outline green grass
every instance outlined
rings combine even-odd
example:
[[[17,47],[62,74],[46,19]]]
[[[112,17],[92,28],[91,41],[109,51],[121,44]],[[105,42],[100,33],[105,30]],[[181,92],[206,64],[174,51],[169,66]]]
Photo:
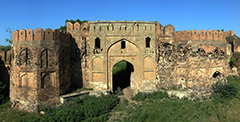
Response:
[[[37,113],[31,113],[19,111],[12,108],[11,109],[11,105],[10,102],[7,102],[1,105],[0,106],[0,121],[3,122],[3,121],[8,122],[22,122],[20,121],[24,122],[24,120],[28,120],[26,121],[31,122],[39,121],[40,117],[41,116]]]
[[[113,75],[118,73],[124,70],[126,70],[127,66],[127,62],[123,60],[114,65],[113,70],[112,71]]]
[[[226,122],[231,121],[236,122],[240,121],[240,94],[238,90],[237,94],[233,97],[231,97],[226,100],[220,96],[219,97],[215,97],[211,99],[197,100],[191,101],[186,99],[170,98],[163,92],[159,91],[152,93],[140,93],[131,98],[136,101],[133,103],[124,104],[124,102],[115,107],[113,113],[117,114],[112,116],[119,116],[112,121],[140,122],[170,122],[168,121],[175,122],[200,122],[204,121],[208,122],[215,121],[222,121]],[[240,84],[240,77],[236,76],[229,76],[227,78],[230,83],[235,84],[235,86],[239,88]],[[226,87],[219,87],[224,89]],[[226,86],[231,86],[230,84]],[[228,92],[233,92],[229,90]],[[220,100],[222,102],[219,102],[219,98]]]
[[[137,102],[137,104],[134,103],[126,105],[127,104],[119,104],[114,110],[115,113],[121,112],[123,114],[114,120],[116,121],[137,122],[167,122],[171,121],[182,122],[191,122],[195,121],[199,122],[206,121],[208,122],[213,121],[240,121],[240,103],[238,98],[235,98],[230,101],[223,103],[217,103],[213,101],[207,100],[198,100],[192,101],[184,99],[174,99],[170,98],[158,99],[149,98],[151,99],[145,99],[147,100]]]

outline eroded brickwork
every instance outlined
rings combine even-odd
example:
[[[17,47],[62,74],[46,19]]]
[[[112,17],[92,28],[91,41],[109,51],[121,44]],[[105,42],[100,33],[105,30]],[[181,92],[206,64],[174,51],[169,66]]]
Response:
[[[39,28],[34,31],[30,29],[26,31],[22,29],[19,31],[17,30],[13,32],[13,49],[14,59],[12,63],[11,75],[10,90],[10,99],[13,104],[13,106],[21,110],[32,111],[36,111],[41,103],[54,104],[59,100],[59,96],[65,92],[69,86],[70,80],[70,34],[58,30],[54,30],[48,29],[44,30]]]

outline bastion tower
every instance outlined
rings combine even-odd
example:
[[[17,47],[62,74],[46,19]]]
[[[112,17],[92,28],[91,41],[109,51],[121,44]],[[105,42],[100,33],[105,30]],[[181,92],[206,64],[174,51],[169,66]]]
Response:
[[[34,31],[31,29],[25,30],[21,29],[20,31],[17,30],[13,32],[13,44],[14,59],[12,62],[11,76],[10,87],[10,101],[14,104],[12,105],[21,110],[32,111],[36,111],[39,104],[44,103],[53,104],[57,102],[59,98],[59,96],[65,92],[69,86],[70,82],[70,60],[69,56],[70,52],[70,43],[71,35],[63,31],[47,29],[45,30],[39,28]]]

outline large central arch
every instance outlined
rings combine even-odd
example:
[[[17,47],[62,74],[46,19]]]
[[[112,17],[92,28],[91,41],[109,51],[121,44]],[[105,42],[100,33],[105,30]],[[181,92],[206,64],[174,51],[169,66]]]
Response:
[[[129,62],[127,63],[131,64],[134,69],[134,72],[131,72],[130,84],[130,88],[135,89],[137,88],[137,84],[139,80],[139,50],[137,46],[133,43],[125,39],[123,39],[116,42],[112,45],[109,47],[107,56],[108,58],[108,79],[108,83],[107,81],[108,86],[108,90],[112,91],[112,93],[114,89],[113,80],[113,76],[112,72],[114,65],[118,63],[118,62],[123,60]]]
[[[113,91],[115,91],[119,88],[124,89],[131,86],[131,81],[135,80],[133,79],[133,75],[132,75],[134,72],[134,67],[130,62],[123,60],[118,62],[112,67],[112,87]]]

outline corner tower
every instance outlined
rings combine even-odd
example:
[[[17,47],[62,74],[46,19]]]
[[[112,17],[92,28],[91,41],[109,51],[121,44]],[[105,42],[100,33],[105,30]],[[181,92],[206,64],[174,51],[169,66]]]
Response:
[[[39,104],[53,104],[58,101],[58,97],[66,91],[69,86],[70,82],[70,57],[69,59],[70,51],[70,40],[71,36],[67,33],[59,30],[54,30],[48,29],[44,30],[39,28],[34,31],[31,29],[25,30],[21,29],[20,31],[17,30],[13,32],[13,45],[14,59],[12,63],[12,68],[10,82],[10,99],[14,106],[18,109],[32,112],[37,110]]]

